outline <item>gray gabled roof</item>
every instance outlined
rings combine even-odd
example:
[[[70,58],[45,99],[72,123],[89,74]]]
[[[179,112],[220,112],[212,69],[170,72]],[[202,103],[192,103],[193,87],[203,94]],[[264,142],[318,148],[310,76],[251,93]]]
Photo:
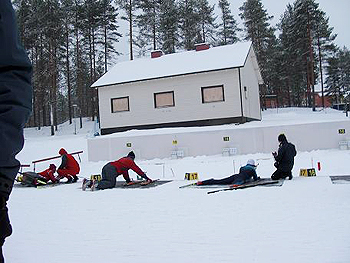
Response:
[[[252,46],[251,42],[241,42],[235,44],[216,47],[212,47],[208,49],[199,51],[188,51],[170,54],[155,58],[144,58],[118,63],[92,85],[93,88],[131,82],[162,78],[204,72],[234,68],[243,67],[247,58],[249,51]]]

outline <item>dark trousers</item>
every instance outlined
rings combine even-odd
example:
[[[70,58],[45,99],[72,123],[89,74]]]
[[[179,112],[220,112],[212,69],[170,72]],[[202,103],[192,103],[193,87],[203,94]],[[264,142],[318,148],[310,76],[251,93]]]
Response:
[[[238,184],[243,182],[237,182],[237,175],[233,175],[222,179],[210,179],[202,181],[202,184],[200,185],[221,185]]]
[[[288,177],[291,177],[292,176],[292,172],[290,171],[283,171],[279,169],[278,169],[272,174],[271,179],[275,180],[284,179]]]
[[[0,258],[0,263],[4,262],[2,254],[2,246],[7,236],[11,235],[12,231],[9,219],[5,200],[8,200],[14,180],[18,171],[19,163],[15,158],[16,155],[23,147],[24,140],[23,135],[23,129],[24,125],[28,119],[32,108],[32,86],[31,82],[32,66],[25,50],[21,47],[16,21],[16,17],[10,0],[0,0],[0,147],[1,151],[0,158],[0,247],[1,251]]]
[[[4,263],[4,260],[2,252],[2,247],[5,241],[5,238],[11,235],[12,231],[12,229],[9,218],[8,214],[8,210],[5,203],[3,207],[0,208],[0,263]]]
[[[114,188],[116,184],[116,178],[118,175],[115,167],[109,163],[102,168],[102,178],[97,187],[99,189],[103,189]]]

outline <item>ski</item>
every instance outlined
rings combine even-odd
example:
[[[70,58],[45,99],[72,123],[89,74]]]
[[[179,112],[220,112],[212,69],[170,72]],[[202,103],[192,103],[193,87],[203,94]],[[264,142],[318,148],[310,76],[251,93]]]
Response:
[[[193,183],[181,186],[178,188],[185,188],[193,186],[196,186],[197,184],[197,182],[196,182],[194,183]]]
[[[130,189],[139,188],[143,188],[152,187],[153,184],[158,185],[158,183],[163,184],[161,183],[165,183],[159,179],[154,179],[156,180],[148,181],[142,180],[132,181],[128,183],[117,182],[115,188],[132,188]],[[89,188],[92,191],[98,190],[96,188],[95,190],[94,183],[95,181],[87,180],[87,179],[83,181],[82,187],[82,191],[87,191],[85,190]],[[92,183],[91,187],[87,185],[90,183]],[[168,182],[170,181],[165,181]]]
[[[125,183],[124,186],[125,187],[127,187],[137,185],[143,183],[141,182],[145,182],[143,180],[140,180],[136,181],[130,181],[129,183]]]
[[[67,184],[64,182],[59,182],[55,183],[50,183],[44,184],[40,184],[36,186],[34,187],[38,189],[43,189],[52,187],[56,187],[57,186]]]
[[[223,188],[207,192],[207,194],[210,194],[225,191],[237,190],[242,189],[258,186],[264,185],[275,184],[279,183],[279,181],[277,180],[267,180],[269,181],[263,180],[259,180],[257,181],[248,183],[240,185],[231,185],[231,186],[227,188]]]
[[[145,186],[155,183],[161,179],[154,179],[156,180],[148,181],[143,181],[139,184],[142,186]]]
[[[148,181],[143,180],[137,181],[132,181],[126,184],[124,184],[125,189],[126,188],[130,187],[131,189],[134,185],[135,187],[140,186],[145,186],[155,183],[161,179],[154,179],[156,180]]]

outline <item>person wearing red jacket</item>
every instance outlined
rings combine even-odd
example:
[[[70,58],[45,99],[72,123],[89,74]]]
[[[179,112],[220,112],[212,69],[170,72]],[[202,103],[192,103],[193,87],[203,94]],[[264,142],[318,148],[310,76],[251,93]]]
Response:
[[[67,183],[73,183],[77,181],[78,181],[78,179],[77,175],[80,171],[80,167],[78,163],[72,155],[67,153],[67,151],[63,148],[59,149],[59,153],[61,156],[62,160],[61,164],[57,170],[59,180],[60,179],[64,177],[68,179]]]
[[[90,180],[84,179],[83,185],[82,187],[84,191],[88,186],[89,188],[93,187],[100,190],[110,188],[114,188],[116,184],[116,178],[120,175],[122,175],[127,183],[131,182],[128,171],[130,169],[137,173],[140,176],[149,182],[152,182],[152,180],[146,176],[146,174],[138,167],[134,161],[135,155],[133,151],[130,151],[126,157],[123,157],[116,161],[110,162],[105,165],[102,169],[102,177],[101,181],[97,182],[97,183]]]
[[[39,175],[43,176],[47,181],[47,182],[51,180],[53,184],[54,183],[57,183],[58,181],[54,175],[54,174],[56,171],[56,166],[54,164],[50,164],[49,168],[41,172],[39,172]]]

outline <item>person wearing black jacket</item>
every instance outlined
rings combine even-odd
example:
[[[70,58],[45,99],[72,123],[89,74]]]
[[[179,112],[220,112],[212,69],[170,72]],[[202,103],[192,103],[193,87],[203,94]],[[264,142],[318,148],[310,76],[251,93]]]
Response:
[[[293,178],[292,173],[292,169],[294,165],[294,157],[295,157],[297,153],[295,147],[292,143],[288,142],[286,137],[283,133],[278,136],[279,146],[278,153],[274,152],[272,153],[274,157],[275,161],[275,167],[278,169],[272,174],[271,179],[275,180],[284,179],[288,178],[290,180]]]
[[[18,35],[18,31],[15,19],[15,14],[10,0],[1,0],[0,3],[0,148],[1,152],[0,157],[0,263],[4,262],[2,251],[2,247],[5,241],[5,238],[11,235],[12,229],[8,214],[7,202],[11,193],[14,181],[20,166],[19,162],[15,157],[22,149],[24,144],[23,131],[24,126],[28,119],[31,112],[32,104],[32,87],[31,83],[32,75],[32,66],[26,53],[20,43]]]

